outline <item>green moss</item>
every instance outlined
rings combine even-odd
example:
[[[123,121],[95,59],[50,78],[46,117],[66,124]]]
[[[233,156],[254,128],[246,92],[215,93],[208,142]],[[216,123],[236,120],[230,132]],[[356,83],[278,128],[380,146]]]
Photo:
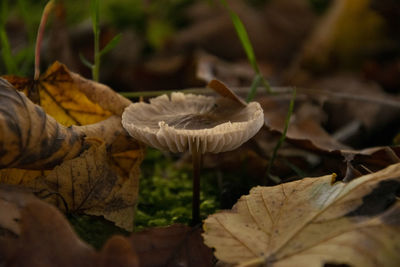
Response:
[[[142,176],[140,181],[139,196],[139,202],[135,220],[136,231],[148,227],[169,225],[175,223],[182,223],[187,224],[191,221],[192,199],[192,184],[191,165],[189,164],[180,169],[176,167],[174,159],[170,156],[161,154],[162,152],[152,149],[148,149],[146,158],[142,164]],[[211,173],[202,172],[201,191],[201,214],[202,218],[216,211],[219,207],[217,199],[218,194],[218,190],[216,190],[215,179]]]

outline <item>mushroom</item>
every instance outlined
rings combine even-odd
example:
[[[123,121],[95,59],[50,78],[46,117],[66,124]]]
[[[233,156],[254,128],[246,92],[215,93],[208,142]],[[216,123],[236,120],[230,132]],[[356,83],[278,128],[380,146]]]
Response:
[[[175,153],[188,151],[192,154],[193,166],[193,186],[192,223],[197,224],[200,220],[200,169],[201,155],[207,152],[216,153],[234,150],[255,135],[263,125],[264,121],[263,111],[259,103],[253,102],[246,104],[223,97],[216,97],[173,92],[170,96],[162,95],[149,100],[149,103],[141,102],[132,104],[126,108],[122,116],[122,125],[132,137],[150,146]]]

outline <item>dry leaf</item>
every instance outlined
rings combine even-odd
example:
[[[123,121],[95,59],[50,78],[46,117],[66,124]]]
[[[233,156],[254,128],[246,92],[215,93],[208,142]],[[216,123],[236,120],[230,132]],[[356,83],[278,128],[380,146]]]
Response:
[[[102,267],[111,266],[120,266],[135,267],[139,266],[137,256],[128,241],[121,237],[112,237],[103,248],[101,252],[97,252],[91,247],[79,239],[61,213],[52,206],[40,200],[28,193],[15,188],[2,186],[0,189],[0,266],[30,266],[34,267],[61,266],[98,266]]]
[[[18,92],[7,82],[0,78],[0,124],[1,128],[0,135],[0,168],[6,168],[16,167],[29,169],[46,168],[50,168],[67,159],[74,158],[82,152],[86,145],[84,141],[84,133],[63,126],[57,123],[53,118],[49,116],[38,106],[34,104],[24,95]]]
[[[8,84],[2,81],[0,101],[5,103],[0,111],[0,122],[3,126],[0,138],[2,145],[0,156],[0,167],[7,168],[0,171],[0,179],[2,183],[23,185],[37,192],[43,191],[54,194],[58,206],[65,209],[65,201],[70,211],[82,211],[88,214],[102,215],[127,230],[132,230],[134,209],[137,201],[137,190],[139,174],[139,166],[143,158],[143,146],[129,137],[121,125],[119,116],[112,116],[111,112],[92,102],[80,91],[84,86],[87,94],[92,89],[92,98],[100,101],[105,107],[108,98],[116,113],[121,112],[128,99],[112,95],[119,95],[107,87],[87,80],[78,75],[70,73],[63,65],[55,63],[43,77],[44,81],[40,81],[41,103],[65,123],[77,122],[79,124],[102,119],[99,123],[82,126],[73,126],[66,128],[45,113],[42,108],[32,103],[22,94],[17,92]],[[86,150],[94,143],[89,141],[96,139],[105,144]],[[123,98],[118,104],[112,102]],[[86,110],[87,106],[87,111],[81,114],[80,110]],[[50,170],[60,164],[54,171]],[[14,169],[22,168],[27,170]],[[103,176],[112,173],[107,177]],[[33,171],[28,169],[38,169]]]
[[[290,140],[295,142],[301,146],[308,149],[316,150],[331,151],[345,149],[349,149],[349,147],[337,141],[323,128],[321,124],[324,118],[324,113],[321,107],[311,104],[310,101],[302,101],[300,96],[296,102],[296,108],[290,122],[286,137]],[[289,105],[289,100],[283,96],[281,97],[266,97],[258,99],[264,111],[265,124],[270,130],[282,132],[284,128],[285,120]]]
[[[12,191],[8,188],[0,190],[0,204],[2,217],[8,216],[8,219],[14,221],[15,225],[11,228],[0,218],[0,228],[12,232],[13,236],[0,236],[0,265],[6,266],[91,266],[95,253],[94,249],[90,247],[79,239],[68,224],[63,216],[52,206],[41,201],[29,194],[20,192]]]
[[[55,62],[48,70],[39,77],[39,80],[35,81],[25,78],[13,76],[2,76],[6,79],[17,89],[24,92],[33,102],[38,103],[42,106],[46,113],[54,117],[57,121],[66,126],[75,125],[83,125],[95,123],[107,118],[113,114],[120,116],[126,106],[128,106],[131,102],[105,85],[86,79],[75,73],[69,71],[67,67],[59,62]],[[38,99],[32,99],[31,95],[37,95]]]
[[[60,123],[66,126],[75,125],[82,125],[96,123],[112,115],[112,113],[102,108],[98,104],[91,101],[74,83],[65,66],[57,62],[56,62],[43,74],[40,77],[38,81],[35,81],[33,87],[29,87],[29,80],[23,79],[23,77],[21,82],[19,77],[4,77],[19,90],[23,91],[28,96],[34,95],[38,94],[38,99],[31,99],[42,106],[46,113],[52,116]]]
[[[106,218],[114,222],[119,226],[129,230],[133,230],[133,211],[137,201],[138,189],[138,179],[127,179],[118,175],[108,162],[105,144],[101,143],[93,145],[78,157],[64,162],[55,168],[46,176],[37,178],[35,191],[45,188],[51,192],[57,192],[61,195],[71,211],[80,212],[93,215],[102,215]],[[63,203],[59,197],[54,196],[57,206],[63,208]]]
[[[231,90],[224,84],[221,82],[217,80],[214,79],[210,81],[207,86],[216,92],[221,96],[225,98],[227,98],[239,104],[244,107],[247,106],[247,103]]]
[[[201,229],[197,228],[193,228],[183,225],[170,225],[172,226],[155,228],[132,234],[129,238],[138,255],[140,263],[142,267],[171,266],[197,266],[201,267],[212,266],[212,251],[203,244],[203,240],[201,236]]]
[[[332,184],[334,176],[330,175],[317,178],[306,178],[301,180],[272,187],[256,187],[251,190],[250,194],[241,198],[231,211],[226,211],[209,216],[206,220],[204,238],[207,245],[216,249],[215,256],[224,263],[236,264],[240,266],[256,266],[260,265],[277,266],[323,266],[328,263],[355,266],[398,266],[400,262],[400,203],[395,197],[400,185],[400,164],[395,164],[379,172],[363,176],[348,183],[337,182]]]

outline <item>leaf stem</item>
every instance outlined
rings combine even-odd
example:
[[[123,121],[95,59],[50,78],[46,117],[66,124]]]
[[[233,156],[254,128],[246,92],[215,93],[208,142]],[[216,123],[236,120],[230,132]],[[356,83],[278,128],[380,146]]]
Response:
[[[34,80],[38,80],[40,75],[40,50],[46,24],[48,17],[54,6],[54,0],[50,0],[46,5],[43,11],[40,23],[36,40],[35,51],[35,63],[34,76]]]

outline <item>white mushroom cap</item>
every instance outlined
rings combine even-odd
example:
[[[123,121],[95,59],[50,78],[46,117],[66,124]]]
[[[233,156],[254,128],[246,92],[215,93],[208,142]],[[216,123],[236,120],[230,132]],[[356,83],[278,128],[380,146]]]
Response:
[[[226,98],[218,98],[200,95],[177,93],[172,93],[170,99],[166,94],[149,100],[150,103],[141,102],[132,104],[126,108],[122,116],[122,122],[123,126],[128,132],[134,138],[160,150],[167,150],[173,152],[198,151],[201,153],[209,152],[216,153],[233,150],[241,145],[255,135],[263,125],[264,121],[263,111],[258,102],[252,102],[244,107]]]

